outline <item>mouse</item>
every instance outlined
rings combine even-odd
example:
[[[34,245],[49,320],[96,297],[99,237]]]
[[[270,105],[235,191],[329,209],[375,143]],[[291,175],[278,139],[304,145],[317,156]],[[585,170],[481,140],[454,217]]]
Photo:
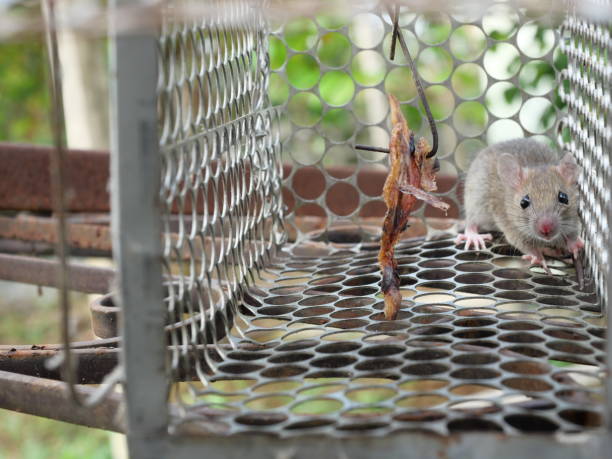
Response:
[[[578,193],[577,182],[580,169],[570,152],[561,157],[544,143],[528,138],[520,138],[489,145],[478,153],[468,169],[464,190],[465,230],[456,237],[455,244],[465,243],[464,249],[485,250],[487,241],[492,239],[491,231],[501,231],[508,243],[522,252],[523,258],[533,265],[540,265],[546,272],[551,273],[544,256],[565,256],[571,254],[576,257],[585,244],[580,237],[580,223],[578,215]]]

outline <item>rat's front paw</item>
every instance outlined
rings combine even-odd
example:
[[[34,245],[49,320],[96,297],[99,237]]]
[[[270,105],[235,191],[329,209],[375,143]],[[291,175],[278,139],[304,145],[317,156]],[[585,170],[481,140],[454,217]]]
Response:
[[[577,237],[579,238],[573,239],[568,239],[567,242],[567,251],[573,255],[575,257],[577,257],[579,253],[584,247],[584,243],[581,238]]]
[[[464,250],[469,250],[472,245],[476,250],[486,250],[486,241],[492,240],[492,236],[490,233],[484,234],[480,234],[476,232],[471,232],[466,230],[466,232],[462,234],[458,234],[454,242],[457,245],[465,242]]]
[[[540,265],[547,272],[545,273],[551,274],[551,272],[546,263],[544,256],[539,252],[532,252],[522,256],[522,259],[526,260],[532,265]]]

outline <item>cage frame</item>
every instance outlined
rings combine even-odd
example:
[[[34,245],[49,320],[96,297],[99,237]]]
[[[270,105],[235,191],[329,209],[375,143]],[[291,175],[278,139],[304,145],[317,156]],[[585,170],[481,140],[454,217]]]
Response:
[[[163,294],[159,281],[161,277],[159,233],[160,207],[156,198],[159,179],[159,162],[155,111],[156,101],[155,89],[157,69],[156,38],[152,32],[136,35],[117,34],[113,37],[114,97],[113,127],[112,162],[113,227],[115,256],[119,263],[119,298],[124,311],[122,361],[125,371],[125,393],[129,455],[135,458],[174,456],[178,459],[204,454],[214,457],[240,457],[247,451],[253,457],[364,457],[380,452],[390,457],[431,457],[435,455],[448,458],[485,457],[513,458],[529,455],[560,458],[582,458],[605,457],[612,443],[612,377],[607,377],[606,427],[595,432],[559,435],[524,435],[517,437],[488,433],[467,433],[446,438],[439,438],[417,432],[398,433],[387,437],[367,436],[347,439],[307,435],[288,439],[271,439],[257,435],[236,435],[229,437],[172,435],[168,433],[169,409],[166,394]],[[134,186],[133,175],[139,173],[146,188]],[[607,356],[612,355],[612,340],[607,341]],[[608,314],[608,330],[612,325],[612,317]],[[608,289],[612,292],[612,281],[608,279]]]
[[[111,430],[126,430],[131,457],[163,457],[173,455],[180,458],[203,454],[234,457],[244,454],[246,449],[257,457],[309,457],[315,454],[325,457],[368,457],[379,451],[394,457],[428,457],[434,454],[444,457],[493,457],[510,458],[528,454],[539,454],[545,457],[604,457],[612,444],[612,378],[607,375],[606,427],[580,434],[510,436],[488,433],[466,433],[442,438],[417,432],[403,432],[384,437],[374,435],[348,438],[308,435],[291,438],[271,439],[263,435],[203,436],[175,435],[168,432],[168,421],[173,413],[167,397],[167,351],[164,337],[165,311],[161,284],[160,205],[158,198],[160,175],[156,107],[156,91],[158,64],[156,33],[150,30],[127,33],[115,30],[111,34],[112,97],[114,102],[111,188],[113,203],[112,227],[114,255],[119,262],[119,299],[123,307],[121,363],[125,371],[123,400],[127,425],[122,427],[119,422],[93,425]],[[0,389],[0,399],[7,400],[22,387],[33,382],[25,377],[0,374],[3,385]],[[86,425],[88,409],[64,405],[61,416]],[[60,404],[64,398],[59,382],[48,399]],[[32,401],[17,397],[10,401],[8,407],[18,410]],[[50,417],[59,416],[47,407],[37,412]],[[129,4],[128,0],[115,0],[114,8]],[[113,397],[110,406],[117,410],[119,397]],[[612,356],[612,343],[608,339],[606,354]],[[608,221],[612,221],[612,209],[608,208]],[[612,247],[608,247],[608,259],[612,259]],[[612,281],[608,280],[607,290],[612,292]],[[41,383],[39,387],[42,391],[50,388]],[[133,180],[136,175],[143,179],[137,183]],[[608,330],[612,321],[608,314]]]

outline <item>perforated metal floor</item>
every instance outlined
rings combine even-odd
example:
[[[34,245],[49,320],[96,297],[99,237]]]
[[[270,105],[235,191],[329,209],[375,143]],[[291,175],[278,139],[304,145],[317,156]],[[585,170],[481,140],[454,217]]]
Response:
[[[530,432],[574,432],[602,425],[601,403],[603,399],[604,323],[595,294],[578,290],[573,267],[554,260],[552,277],[535,268],[530,268],[499,239],[485,252],[463,251],[448,237],[434,241],[402,241],[397,250],[404,300],[398,321],[383,320],[376,244],[348,250],[322,245],[299,246],[282,252],[245,299],[256,315],[240,326],[247,339],[220,364],[209,385],[193,392],[193,404],[180,422],[206,421],[223,433],[256,432],[285,436],[309,433],[325,433],[334,435],[385,434],[393,431],[418,429],[441,434],[473,430],[511,433]]]

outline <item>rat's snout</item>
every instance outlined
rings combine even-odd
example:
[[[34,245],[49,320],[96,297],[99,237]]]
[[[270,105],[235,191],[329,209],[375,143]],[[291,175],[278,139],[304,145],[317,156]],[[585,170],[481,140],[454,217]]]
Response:
[[[542,237],[547,239],[551,238],[556,235],[558,224],[557,219],[547,216],[539,218],[536,224],[536,228],[538,235]]]

